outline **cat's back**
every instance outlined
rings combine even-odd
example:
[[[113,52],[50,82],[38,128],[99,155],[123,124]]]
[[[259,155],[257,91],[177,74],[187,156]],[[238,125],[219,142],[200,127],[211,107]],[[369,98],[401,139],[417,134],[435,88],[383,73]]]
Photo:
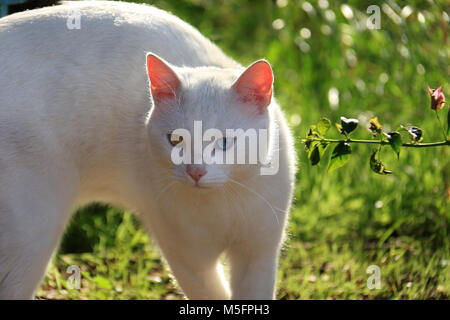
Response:
[[[61,5],[18,13],[0,19],[0,151],[4,156],[6,148],[23,149],[23,144],[40,145],[38,141],[45,141],[49,145],[50,137],[60,140],[67,136],[79,138],[78,132],[88,132],[82,128],[97,127],[95,134],[99,136],[110,136],[113,125],[103,125],[105,133],[97,125],[108,120],[112,109],[128,108],[136,114],[147,112],[149,107],[147,78],[145,67],[146,53],[153,52],[175,65],[198,66],[240,67],[194,28],[173,15],[151,6],[117,2],[91,1],[65,2]]]
[[[102,110],[126,106],[130,108],[148,109],[148,87],[145,66],[145,60],[147,52],[154,52],[176,66],[211,66],[240,68],[239,64],[230,59],[216,46],[203,36],[193,27],[174,16],[164,11],[151,6],[120,2],[98,1],[82,1],[78,2],[64,2],[60,5],[17,13],[0,19],[0,133],[15,127],[23,127],[42,126],[44,121],[66,125],[65,121],[55,121],[64,114],[64,120],[76,118],[80,119],[79,113],[90,114],[90,118],[95,119],[96,112],[100,120]]]
[[[10,61],[9,56],[21,53],[23,58],[37,55],[49,59],[68,58],[82,62],[78,57],[82,57],[87,64],[89,56],[106,54],[111,51],[124,54],[131,54],[135,52],[142,54],[151,51],[163,57],[175,65],[199,66],[206,65],[213,65],[223,67],[239,67],[239,65],[222,53],[217,47],[204,37],[194,28],[180,19],[164,11],[148,5],[144,5],[120,2],[90,1],[73,2],[69,1],[56,6],[23,12],[0,19],[0,54],[3,61]]]

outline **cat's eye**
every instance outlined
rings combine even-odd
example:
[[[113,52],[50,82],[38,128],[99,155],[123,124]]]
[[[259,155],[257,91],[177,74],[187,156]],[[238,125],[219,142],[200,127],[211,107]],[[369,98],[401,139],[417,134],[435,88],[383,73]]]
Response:
[[[218,148],[223,149],[221,150],[226,150],[230,148],[234,143],[234,138],[227,137],[223,137],[223,138],[217,140],[217,144]]]
[[[168,134],[167,136],[170,144],[173,146],[175,146],[179,144],[183,141],[183,137],[175,134]]]

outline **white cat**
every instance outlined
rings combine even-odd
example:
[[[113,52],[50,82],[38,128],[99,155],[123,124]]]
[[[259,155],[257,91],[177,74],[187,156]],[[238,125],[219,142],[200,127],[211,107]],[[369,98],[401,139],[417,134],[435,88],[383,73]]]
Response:
[[[272,69],[264,59],[245,69],[228,57],[195,29],[172,15],[150,6],[122,3],[83,1],[19,13],[0,19],[0,299],[32,298],[74,208],[98,201],[135,211],[156,241],[183,291],[190,299],[273,299],[278,257],[293,193],[295,174],[295,156],[291,134],[281,110],[272,95]],[[202,121],[203,128],[244,128],[279,129],[279,147],[269,149],[268,153],[279,152],[279,172],[274,175],[260,175],[259,165],[231,164],[173,164],[170,153],[175,143],[169,139],[172,131],[178,128],[192,130],[194,120]],[[231,264],[229,285],[218,261],[223,253]],[[68,19],[77,18],[79,25],[69,29]]]

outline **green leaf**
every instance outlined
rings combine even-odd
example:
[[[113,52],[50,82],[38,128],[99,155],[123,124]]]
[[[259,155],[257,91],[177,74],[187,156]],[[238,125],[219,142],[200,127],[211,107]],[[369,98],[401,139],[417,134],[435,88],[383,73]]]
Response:
[[[348,119],[345,117],[341,117],[341,124],[342,130],[348,134],[355,130],[358,125],[359,121],[358,119]]]
[[[107,278],[100,276],[96,276],[94,279],[94,280],[98,287],[102,288],[103,289],[111,290],[112,288],[112,286],[110,282]]]
[[[388,133],[388,140],[392,148],[396,153],[398,158],[399,158],[400,151],[402,144],[402,139],[400,133],[396,132],[390,132],[392,133]]]
[[[313,166],[319,163],[321,158],[322,158],[329,144],[330,143],[326,142],[313,141],[309,152],[308,155],[308,159],[312,161],[311,162]]]
[[[318,137],[318,135],[317,131],[314,130],[316,130],[316,126],[315,125],[311,125],[306,136],[307,138],[310,137]]]
[[[377,159],[378,150],[375,150],[371,156],[370,161],[370,167],[372,170],[373,171],[378,174],[390,174],[393,172],[391,171],[386,169],[384,165],[381,161]]]
[[[340,142],[333,150],[328,169],[328,172],[330,172],[345,165],[349,158],[351,153],[351,147],[348,143],[342,142]]]
[[[308,153],[309,152],[311,151],[313,146],[312,144],[313,140],[312,142],[310,139],[320,138],[320,136],[316,130],[316,126],[314,125],[312,125],[308,130],[307,134],[306,135],[306,139],[304,140],[305,144],[305,149]]]
[[[305,139],[304,142],[304,148],[306,152],[309,152],[311,148],[311,145],[312,141],[310,140]]]
[[[311,150],[308,154],[308,158],[311,162],[312,166],[319,164],[320,161],[329,145],[329,143],[325,142],[319,142],[315,141],[312,146]]]
[[[321,159],[325,153],[325,152],[330,144],[331,143],[325,142],[321,142],[318,147]]]
[[[326,118],[322,118],[317,124],[317,130],[320,135],[325,135],[330,128],[331,126],[331,122],[330,120]]]
[[[319,144],[316,144],[311,150],[308,155],[308,159],[311,161],[311,165],[313,166],[318,164],[320,161],[320,157]]]
[[[320,138],[320,136],[318,132],[316,131],[316,127],[315,125],[311,125],[306,135],[306,140],[317,138]]]

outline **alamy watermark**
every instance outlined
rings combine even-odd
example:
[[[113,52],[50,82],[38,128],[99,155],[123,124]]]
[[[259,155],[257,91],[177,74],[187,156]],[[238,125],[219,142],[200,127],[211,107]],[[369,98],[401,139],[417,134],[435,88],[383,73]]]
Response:
[[[366,12],[370,15],[367,20],[366,23],[367,28],[371,30],[376,30],[381,29],[381,18],[380,7],[377,5],[371,5],[367,8]]]
[[[202,121],[194,121],[193,138],[191,132],[184,128],[175,129],[171,134],[169,139],[181,142],[174,145],[171,154],[171,160],[175,165],[186,164],[261,164],[260,175],[273,175],[277,173],[279,169],[279,129],[275,127],[271,129],[270,138],[268,129],[226,129],[224,134],[221,130],[214,128],[207,129],[203,132]],[[272,144],[269,149],[269,139]]]
[[[381,288],[381,276],[380,267],[376,265],[371,265],[367,267],[366,272],[367,274],[371,274],[368,278],[366,283],[368,289],[372,290]]]
[[[68,16],[66,22],[67,29],[71,30],[76,29],[78,30],[81,29],[81,14],[79,10],[77,9],[70,9],[68,12]]]
[[[67,280],[67,283],[68,289],[80,289],[81,277],[81,272],[79,267],[75,265],[71,265],[67,267],[66,272],[66,273],[70,275]]]

